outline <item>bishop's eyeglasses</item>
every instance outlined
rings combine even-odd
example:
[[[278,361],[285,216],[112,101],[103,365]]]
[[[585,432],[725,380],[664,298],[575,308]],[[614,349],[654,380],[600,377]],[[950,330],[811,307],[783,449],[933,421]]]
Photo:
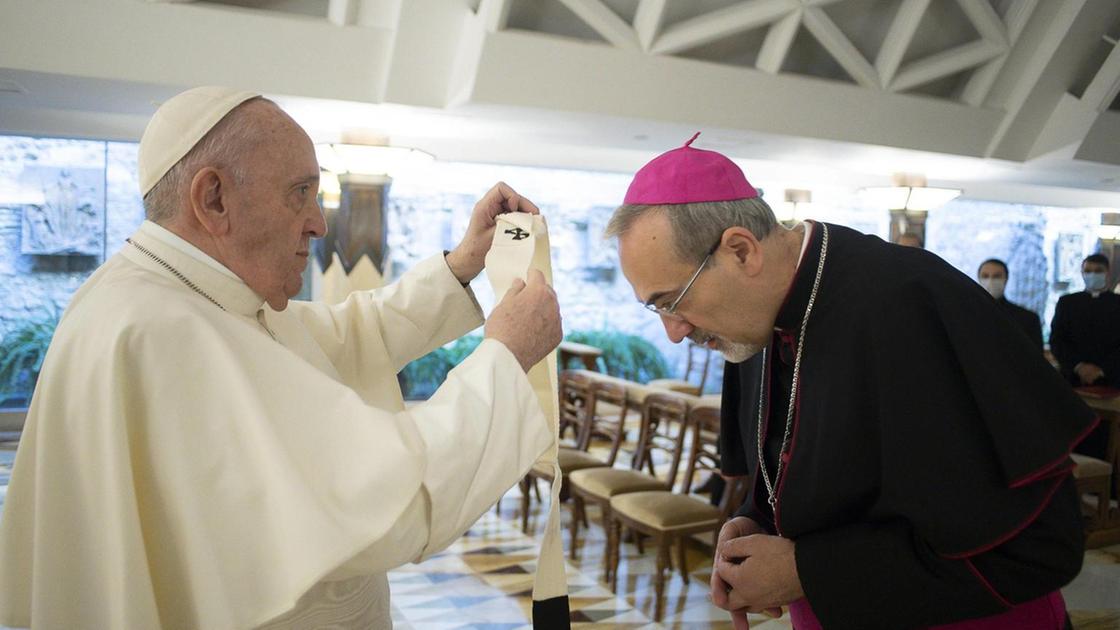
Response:
[[[677,309],[682,300],[706,266],[722,241],[722,234],[721,238],[712,246],[703,260],[684,287],[674,300],[667,306],[658,306],[655,299],[643,304],[646,309],[658,315],[679,321],[685,319],[681,316],[676,314]]]

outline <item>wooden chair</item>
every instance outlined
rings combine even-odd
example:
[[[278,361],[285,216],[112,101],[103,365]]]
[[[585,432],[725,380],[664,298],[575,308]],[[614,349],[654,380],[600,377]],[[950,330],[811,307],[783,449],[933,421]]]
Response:
[[[599,506],[602,515],[608,550],[603,559],[604,581],[610,581],[609,549],[613,543],[608,526],[611,498],[621,494],[651,490],[666,490],[672,488],[677,477],[682,454],[687,422],[687,406],[683,398],[662,394],[651,394],[644,400],[637,447],[632,457],[629,469],[611,468],[575,470],[569,478],[569,488],[573,501],[573,512],[570,524],[570,557],[575,558],[580,522],[586,523],[586,502]],[[652,468],[655,451],[667,452],[670,462],[661,475],[642,473],[641,468],[647,461]]]
[[[579,448],[582,434],[588,422],[588,409],[591,403],[591,381],[589,377],[571,370],[565,370],[560,372],[558,380],[559,418],[559,434],[561,441],[561,446]],[[564,443],[565,433],[572,432],[572,439],[568,442]]]
[[[585,375],[564,371],[559,377],[559,430],[561,439],[570,428],[574,435],[570,446],[561,445],[558,451],[558,460],[564,480],[574,471],[587,468],[605,467],[609,464],[587,452],[596,412],[591,380]],[[536,480],[552,481],[554,477],[552,466],[536,464],[520,482],[522,532],[528,533],[529,510],[531,501],[530,494],[536,492],[538,501],[541,500]],[[567,500],[567,491],[562,486],[561,500]]]
[[[706,347],[689,341],[686,368],[682,379],[653,379],[647,383],[651,387],[667,389],[696,396],[700,396],[703,391],[708,374],[712,351]],[[694,369],[700,372],[698,384],[692,382],[692,378]]]
[[[623,526],[650,536],[655,540],[657,563],[655,579],[655,622],[663,617],[665,569],[671,570],[670,549],[674,539],[678,545],[678,569],[685,584],[689,581],[686,560],[686,542],[691,535],[704,532],[712,532],[714,546],[720,529],[730,514],[740,503],[747,487],[746,478],[728,480],[718,506],[713,506],[708,500],[688,495],[694,478],[701,470],[719,474],[718,437],[720,418],[719,410],[711,407],[698,407],[689,412],[692,441],[681,492],[677,494],[667,490],[630,493],[614,497],[610,501],[609,529],[616,540]],[[612,590],[616,590],[620,550],[618,545],[609,548],[609,556]]]
[[[608,440],[611,448],[606,461],[609,466],[613,466],[625,437],[627,417],[631,408],[625,387],[620,383],[602,380],[592,376],[590,392],[593,410],[585,434],[581,437],[580,444],[583,450],[589,450],[592,442],[598,438]]]
[[[1079,496],[1090,495],[1095,497],[1096,505],[1087,517],[1086,528],[1086,534],[1090,535],[1095,530],[1105,527],[1109,521],[1111,489],[1112,465],[1103,460],[1075,453],[1070,455],[1076,464],[1073,472]]]

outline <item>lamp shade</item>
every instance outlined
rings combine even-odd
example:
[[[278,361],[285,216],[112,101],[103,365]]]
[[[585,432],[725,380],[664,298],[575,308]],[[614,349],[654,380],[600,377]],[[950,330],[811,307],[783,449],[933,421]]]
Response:
[[[1101,213],[1100,224],[1096,230],[1098,238],[1102,240],[1120,240],[1120,212],[1110,211],[1105,211]]]
[[[384,175],[393,177],[403,173],[417,170],[431,164],[435,159],[432,154],[414,148],[356,144],[337,143],[316,145],[315,150],[320,167],[335,174],[374,175]]]
[[[861,192],[871,204],[892,210],[927,211],[942,206],[960,195],[962,191],[958,189],[931,187],[926,186],[926,179],[923,175],[908,173],[897,173],[892,178],[895,185],[887,187],[871,187],[862,189]]]

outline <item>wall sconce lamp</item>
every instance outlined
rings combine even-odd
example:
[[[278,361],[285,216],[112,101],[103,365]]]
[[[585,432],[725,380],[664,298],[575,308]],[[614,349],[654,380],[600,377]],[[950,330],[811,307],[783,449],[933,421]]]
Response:
[[[889,187],[870,187],[860,190],[872,204],[892,210],[903,210],[909,212],[924,212],[944,205],[963,193],[960,189],[927,187],[925,175],[906,173],[897,173],[892,178],[894,185]]]
[[[395,177],[422,169],[434,162],[435,158],[432,154],[414,148],[386,146],[382,144],[343,143],[315,144],[316,156],[321,169],[320,190],[323,208],[334,209],[339,207],[341,192],[341,180],[356,181],[373,184],[388,184]]]
[[[1098,238],[1105,241],[1115,241],[1120,240],[1120,212],[1109,211],[1101,212],[1100,224],[1096,230]]]
[[[784,197],[783,201],[779,203],[775,209],[776,217],[780,223],[791,224],[795,223],[799,220],[799,216],[803,218],[811,206],[812,200],[812,194],[810,190],[798,189],[786,189],[784,192]]]

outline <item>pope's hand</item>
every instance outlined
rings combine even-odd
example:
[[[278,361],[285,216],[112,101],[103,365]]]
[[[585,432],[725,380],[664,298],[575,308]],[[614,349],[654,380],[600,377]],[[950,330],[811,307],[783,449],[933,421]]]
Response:
[[[491,314],[485,325],[485,337],[502,342],[515,356],[524,370],[528,370],[543,359],[558,345],[562,338],[561,318],[556,294],[546,282],[540,270],[530,270],[527,283],[518,279],[514,281],[510,288]]]
[[[462,240],[446,257],[449,268],[461,283],[468,283],[483,269],[486,256],[492,243],[497,215],[509,212],[523,212],[531,214],[539,214],[539,208],[529,200],[523,197],[503,182],[498,182],[478,201],[473,210],[467,231]]]

